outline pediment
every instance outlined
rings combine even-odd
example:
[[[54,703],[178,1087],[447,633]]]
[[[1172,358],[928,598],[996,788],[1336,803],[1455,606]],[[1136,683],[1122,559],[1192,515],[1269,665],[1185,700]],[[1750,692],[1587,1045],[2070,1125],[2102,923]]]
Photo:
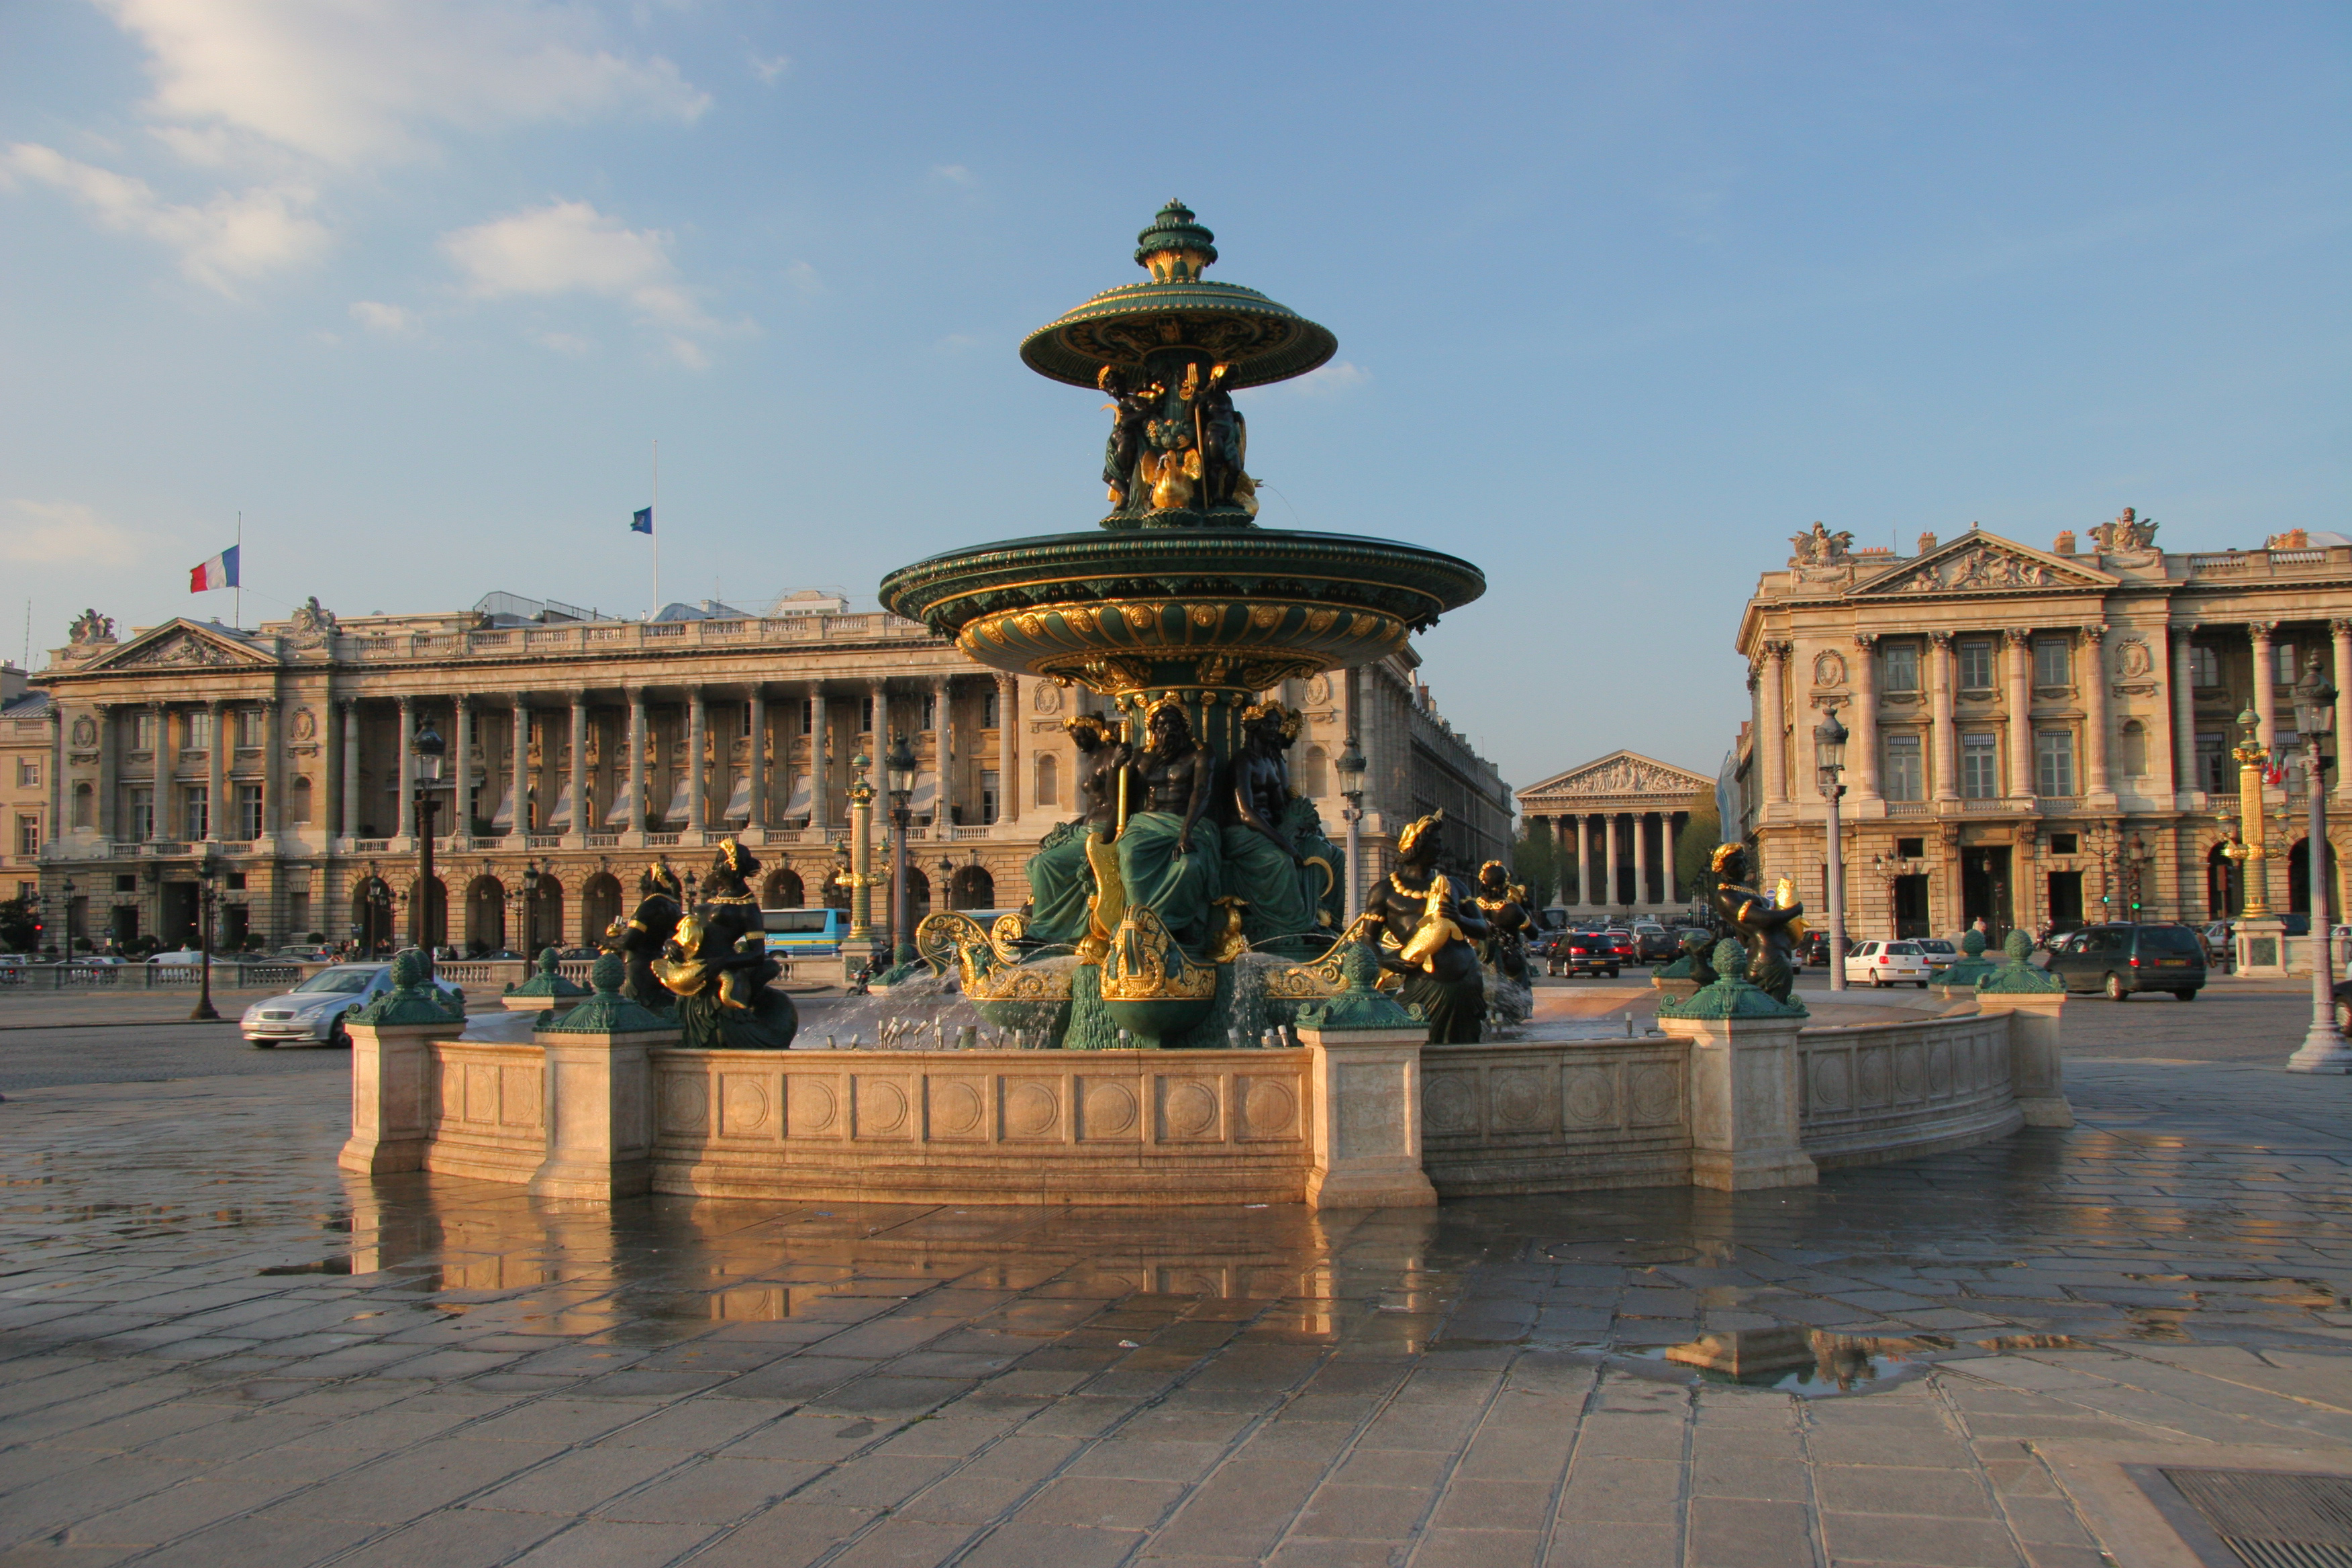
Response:
[[[256,668],[274,666],[277,660],[232,636],[183,617],[147,631],[83,666],[87,671],[155,668]]]
[[[2075,560],[2036,550],[1979,530],[1972,531],[1923,556],[1904,561],[1847,590],[1848,598],[2049,592],[2053,590],[2097,590],[2118,586],[2120,579]]]
[[[1715,788],[1715,780],[1627,750],[1620,750],[1519,790],[1517,796],[1524,807],[1549,803],[1640,795],[1681,800]]]

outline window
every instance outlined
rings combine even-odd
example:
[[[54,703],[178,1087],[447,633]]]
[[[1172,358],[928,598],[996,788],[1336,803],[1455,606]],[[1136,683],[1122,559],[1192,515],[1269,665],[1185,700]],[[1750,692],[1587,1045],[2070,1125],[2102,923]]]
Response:
[[[240,871],[230,871],[226,873],[224,879],[227,889],[233,891],[242,891],[247,889],[247,873]]]
[[[926,732],[937,730],[937,694],[925,694],[921,700],[921,730]]]
[[[870,695],[860,700],[860,710],[859,731],[863,733],[872,732],[875,728],[875,700]]]
[[[999,792],[999,774],[993,771],[983,771],[981,774],[981,819],[983,824],[992,824],[998,819]]]
[[[800,717],[799,732],[803,735],[809,735],[814,732],[815,699],[804,699],[800,707]]]
[[[40,763],[35,759],[18,759],[16,772],[16,783],[19,788],[37,787],[41,781]]]
[[[2075,795],[2074,735],[2071,730],[2037,731],[2035,742],[2037,794],[2046,797],[2070,797]]]
[[[2147,773],[2147,735],[2146,726],[2138,720],[2130,720],[2123,727],[2120,737],[2119,758],[2122,771],[2126,777],[2145,777]]]
[[[2070,650],[2065,640],[2059,637],[2043,637],[2034,642],[2034,682],[2042,686],[2063,686],[2071,684]]]
[[[1916,692],[1919,689],[1918,647],[1915,643],[1901,642],[1887,644],[1882,655],[1885,689],[1890,692]]]
[[[21,815],[16,817],[16,852],[21,858],[37,858],[41,843],[40,820],[38,815]]]
[[[1991,798],[2001,795],[1999,780],[1998,736],[1989,732],[1972,732],[1961,736],[1960,764],[1960,794],[1967,798]]]
[[[293,781],[291,792],[291,818],[296,826],[311,825],[314,795],[312,781],[308,775],[299,775]]]
[[[1323,746],[1310,746],[1300,762],[1296,781],[1297,793],[1310,799],[1320,799],[1329,792],[1328,757]]]
[[[999,728],[999,693],[992,688],[982,694],[981,729],[985,730]]]
[[[72,826],[77,828],[89,828],[94,826],[94,789],[88,782],[76,784],[73,794]]]
[[[1889,801],[1918,801],[1925,798],[1921,737],[1916,734],[1890,734],[1885,738],[1882,794]]]
[[[236,745],[241,749],[259,749],[263,744],[263,711],[257,709],[240,709],[236,711]]]
[[[2273,656],[2275,672],[2273,678],[2275,685],[2293,686],[2300,679],[2300,667],[2296,657],[2297,646],[2291,641],[2280,640],[2273,644]]]
[[[306,937],[311,929],[310,915],[310,896],[307,891],[289,894],[287,900],[289,933],[299,937]]]
[[[2050,852],[2056,856],[2072,856],[2079,853],[2079,836],[2072,833],[2053,833],[2050,837]]]
[[[194,709],[185,714],[184,750],[208,750],[212,747],[214,732],[214,716],[209,710]]]
[[[135,874],[117,874],[114,879],[114,890],[118,893],[129,893],[137,891],[138,881]]]
[[[1058,806],[1058,761],[1053,753],[1041,753],[1035,758],[1034,801],[1040,807]]]
[[[129,829],[131,839],[143,840],[155,837],[154,804],[153,792],[152,786],[134,786],[130,791]]]
[[[263,786],[257,782],[236,785],[236,836],[239,840],[250,841],[259,838],[263,832]]]
[[[190,840],[200,840],[210,836],[210,806],[208,785],[185,786],[184,796],[183,837]]]
[[[2223,685],[2219,651],[2210,647],[2199,646],[2191,648],[2190,658],[2191,685],[2198,689],[2213,689]]]
[[[134,751],[152,751],[155,742],[155,714],[151,711],[133,714],[130,726],[131,749]]]
[[[1969,640],[1956,643],[1958,689],[1965,691],[1989,691],[1993,686],[1993,644],[1989,640]]]
[[[2200,732],[2195,736],[2196,774],[2200,785],[2207,794],[2217,795],[2233,793],[2235,786],[2230,769],[2231,764],[2228,737],[2223,733]]]
[[[1898,858],[1924,858],[1924,837],[1906,837],[1896,839],[1895,854]]]

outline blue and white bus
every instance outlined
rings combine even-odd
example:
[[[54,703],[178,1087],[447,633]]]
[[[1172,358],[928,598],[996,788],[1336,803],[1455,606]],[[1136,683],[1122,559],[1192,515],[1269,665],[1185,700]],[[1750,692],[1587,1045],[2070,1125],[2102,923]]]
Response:
[[[837,955],[850,922],[847,910],[829,908],[795,908],[792,909],[763,909],[761,913],[768,951],[784,957],[818,957]]]

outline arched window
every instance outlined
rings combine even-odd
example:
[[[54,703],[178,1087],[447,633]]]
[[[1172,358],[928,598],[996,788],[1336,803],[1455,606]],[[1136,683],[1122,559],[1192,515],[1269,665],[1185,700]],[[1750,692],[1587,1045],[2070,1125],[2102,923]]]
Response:
[[[761,907],[774,909],[800,908],[805,904],[804,884],[799,874],[788,867],[776,869],[767,879],[761,896]]]
[[[1298,762],[1293,785],[1298,795],[1310,799],[1318,799],[1328,794],[1328,772],[1327,753],[1321,745],[1311,745]]]
[[[1037,754],[1034,766],[1034,803],[1040,807],[1056,807],[1060,805],[1058,786],[1058,759],[1050,752]]]
[[[987,910],[994,907],[994,892],[992,876],[983,867],[967,866],[956,869],[950,882],[950,905],[954,910]]]
[[[2148,752],[2147,727],[2137,719],[2126,721],[2121,732],[2120,761],[2122,773],[2126,778],[2145,777],[2147,772]]]
[[[293,782],[290,795],[291,820],[295,826],[310,826],[312,821],[314,790],[311,779],[307,775],[298,775]]]
[[[92,785],[86,782],[76,783],[73,792],[71,826],[78,828],[94,827],[94,793]]]
[[[583,945],[593,945],[622,913],[622,890],[618,879],[609,872],[600,872],[587,879],[581,891]]]

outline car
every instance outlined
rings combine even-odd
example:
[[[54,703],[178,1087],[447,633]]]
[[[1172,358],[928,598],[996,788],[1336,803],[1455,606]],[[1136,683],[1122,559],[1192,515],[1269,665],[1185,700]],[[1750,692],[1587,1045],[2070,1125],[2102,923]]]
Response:
[[[1885,941],[1867,940],[1850,947],[1845,963],[1845,982],[1850,985],[1861,981],[1880,988],[1906,980],[1926,990],[1933,973],[1917,940]]]
[[[1939,976],[1958,962],[1961,956],[1956,944],[1948,939],[1923,937],[1915,939],[1932,973]]]
[[[1799,962],[1807,967],[1826,967],[1832,960],[1830,935],[1826,931],[1811,931],[1807,934],[1798,954]]]
[[[276,950],[275,957],[283,960],[304,963],[320,963],[331,961],[331,951],[323,945],[304,944],[282,946]]]
[[[1629,966],[1640,962],[1634,939],[1630,930],[1622,928],[1611,928],[1601,933],[1608,942],[1609,950],[1621,965]]]
[[[1635,925],[1633,931],[1639,961],[1645,963],[1660,963],[1671,962],[1679,953],[1677,935],[1661,923],[1646,922]]]
[[[200,950],[184,949],[153,954],[144,962],[148,964],[172,966],[202,964],[204,953]]]
[[[2184,1001],[2192,1001],[2208,980],[2208,966],[2200,932],[2188,925],[2116,922],[2086,927],[2067,936],[2051,951],[2046,967],[2071,992],[2097,992],[2118,1003],[2141,991],[2166,991]]]
[[[1622,962],[1607,933],[1579,931],[1560,934],[1547,959],[1547,973],[1553,976],[1605,973],[1612,978],[1618,976]]]
[[[257,1048],[271,1048],[280,1045],[325,1044],[346,1048],[350,1044],[345,1015],[375,1000],[391,988],[391,963],[336,963],[304,980],[291,991],[248,1005],[240,1018],[240,1030],[247,1043]],[[434,983],[445,995],[461,996],[461,988],[436,977]]]

